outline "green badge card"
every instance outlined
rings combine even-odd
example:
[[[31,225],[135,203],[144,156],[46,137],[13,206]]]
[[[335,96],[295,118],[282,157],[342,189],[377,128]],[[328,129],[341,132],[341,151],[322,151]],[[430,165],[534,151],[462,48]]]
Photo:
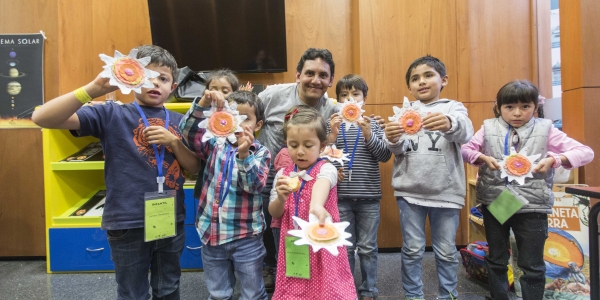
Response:
[[[518,194],[516,190],[510,186],[506,186],[508,187],[488,206],[488,209],[493,216],[502,224],[503,224],[513,215],[525,205],[529,202]]]
[[[294,244],[294,241],[298,240],[299,238],[291,236],[286,236],[285,239],[286,270],[286,276],[299,278],[306,279],[310,279],[310,270],[309,249],[309,245],[302,245],[298,246]]]
[[[153,192],[145,194],[145,217],[145,242],[176,236],[176,224],[175,203],[176,191],[170,190],[163,193]]]

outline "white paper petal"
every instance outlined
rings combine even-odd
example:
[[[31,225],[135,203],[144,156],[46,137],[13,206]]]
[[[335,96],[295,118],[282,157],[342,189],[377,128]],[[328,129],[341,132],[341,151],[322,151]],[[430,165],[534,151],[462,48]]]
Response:
[[[288,231],[288,234],[301,238],[293,243],[297,245],[310,245],[314,252],[324,249],[328,251],[335,256],[339,255],[339,251],[338,247],[343,246],[351,246],[352,244],[347,239],[353,235],[344,231],[349,226],[348,222],[333,223],[330,217],[327,218],[325,222],[331,224],[338,229],[339,235],[337,239],[323,243],[314,241],[308,237],[308,229],[318,222],[317,217],[311,214],[309,216],[309,223],[303,220],[294,216],[293,218],[300,229]]]
[[[104,62],[109,65],[113,63],[116,60],[112,57],[108,56],[104,54],[99,54],[99,56],[103,62],[104,60]]]
[[[237,139],[235,135],[233,134],[229,134],[231,135],[227,136],[227,140],[232,144],[236,143],[237,141]]]
[[[133,48],[133,50],[132,48],[127,56],[132,57],[130,58],[136,59],[137,57],[137,55],[139,51],[137,48]],[[120,53],[118,53],[122,55],[120,56],[124,56]],[[116,53],[119,51],[114,52]]]
[[[124,55],[117,50],[115,50],[115,54],[114,58],[116,59],[120,58],[125,57]],[[135,53],[137,54],[137,50],[134,49],[129,53],[133,52],[133,50],[135,50],[136,51]]]
[[[146,67],[151,61],[151,57],[145,57],[137,59],[141,66],[142,64],[142,67]]]

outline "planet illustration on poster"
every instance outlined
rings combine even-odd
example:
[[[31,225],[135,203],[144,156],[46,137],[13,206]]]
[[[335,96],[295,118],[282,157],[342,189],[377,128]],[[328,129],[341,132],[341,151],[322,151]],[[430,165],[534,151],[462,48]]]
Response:
[[[22,72],[19,72],[18,69],[13,67],[14,68],[10,68],[8,74],[2,73],[0,76],[5,77],[13,78],[17,78],[26,76],[26,74]]]
[[[584,262],[584,256],[583,251],[578,241],[570,234],[560,229],[554,228],[548,228],[548,236],[544,248],[544,258],[547,270],[546,272],[546,276],[552,278],[569,278],[570,273],[573,273],[575,267],[580,270],[583,266]]]
[[[9,60],[6,62],[9,66],[14,67],[20,62],[17,60]]]
[[[7,91],[10,95],[14,96],[18,95],[21,91],[21,85],[19,82],[13,81],[14,82],[9,82],[7,86]]]
[[[15,51],[11,51],[10,53],[9,51],[9,55],[11,58],[15,58],[16,56],[16,52]]]

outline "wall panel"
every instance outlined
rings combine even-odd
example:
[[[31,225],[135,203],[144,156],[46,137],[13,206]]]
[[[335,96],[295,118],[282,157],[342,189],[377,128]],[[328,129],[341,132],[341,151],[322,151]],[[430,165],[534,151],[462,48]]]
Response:
[[[3,165],[0,169],[0,188],[3,192],[0,196],[0,256],[45,256],[45,245],[44,196],[43,189],[42,150],[41,133],[39,129],[0,129],[0,156]],[[58,72],[58,43],[59,39],[57,21],[57,0],[46,1],[0,1],[0,33],[36,33],[41,30],[45,32],[47,39],[44,46],[44,98],[49,99],[57,97],[59,81]]]
[[[456,99],[458,86],[457,59],[456,1],[430,1],[413,2],[409,1],[359,1],[360,59],[360,70],[355,70],[362,75],[369,84],[371,103],[384,104],[402,103],[403,96],[409,96],[405,78],[406,72],[411,63],[419,57],[430,54],[442,60],[446,66],[449,79],[449,83],[442,93],[442,97]]]

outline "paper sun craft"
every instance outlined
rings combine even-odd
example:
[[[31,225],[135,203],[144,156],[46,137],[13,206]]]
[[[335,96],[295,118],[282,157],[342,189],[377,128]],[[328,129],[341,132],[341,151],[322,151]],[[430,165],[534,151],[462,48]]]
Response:
[[[225,143],[226,140],[233,144],[237,141],[235,134],[237,132],[244,132],[240,124],[248,117],[244,115],[239,115],[237,108],[237,103],[233,102],[230,106],[226,101],[222,110],[217,110],[217,106],[213,103],[210,110],[204,112],[205,119],[197,125],[200,128],[206,128],[207,130],[202,138],[202,143],[214,137],[217,137],[217,143],[221,145]]]
[[[297,217],[293,216],[294,221],[299,227],[299,229],[287,231],[291,235],[300,238],[294,242],[297,245],[310,245],[314,252],[316,252],[323,248],[336,256],[339,254],[338,247],[353,245],[347,239],[351,237],[351,234],[344,231],[349,225],[349,222],[343,222],[333,223],[330,217],[327,218],[323,227],[319,226],[318,220],[316,216],[310,213],[308,222]]]
[[[115,49],[115,56],[111,57],[104,54],[99,54],[100,57],[106,64],[100,75],[103,78],[110,78],[109,84],[118,87],[123,94],[129,94],[131,90],[137,93],[142,93],[141,88],[153,88],[154,86],[149,79],[158,77],[160,73],[144,68],[151,62],[151,57],[136,58],[138,50],[133,48],[127,56],[125,56]]]
[[[337,147],[333,144],[326,146],[323,151],[322,153],[321,151],[320,157],[325,158],[332,162],[336,161],[337,162],[341,164],[342,167],[344,165],[343,161],[349,161],[348,154],[343,152],[343,150],[337,149]]]
[[[526,147],[523,148],[517,153],[514,147],[511,147],[510,152],[508,156],[503,155],[503,160],[498,162],[501,168],[501,178],[508,178],[508,182],[512,182],[514,180],[521,185],[523,185],[525,181],[525,178],[534,178],[531,172],[533,168],[533,162],[541,156],[541,154],[533,154],[528,156],[526,155],[527,151]]]
[[[348,131],[351,125],[356,126],[358,121],[362,119],[362,114],[366,111],[362,110],[362,106],[364,105],[364,101],[357,102],[351,97],[346,101],[342,103],[338,101],[337,105],[339,109],[339,114],[342,118],[342,124],[345,124],[345,130]]]
[[[422,127],[423,123],[423,118],[427,115],[421,111],[420,103],[416,102],[411,105],[407,97],[404,97],[403,105],[401,109],[396,106],[393,107],[394,115],[395,116],[389,117],[389,121],[394,122],[399,122],[401,127],[404,129],[404,133],[401,136],[402,139],[409,139],[414,141],[418,141],[419,136],[423,136],[423,131]]]

